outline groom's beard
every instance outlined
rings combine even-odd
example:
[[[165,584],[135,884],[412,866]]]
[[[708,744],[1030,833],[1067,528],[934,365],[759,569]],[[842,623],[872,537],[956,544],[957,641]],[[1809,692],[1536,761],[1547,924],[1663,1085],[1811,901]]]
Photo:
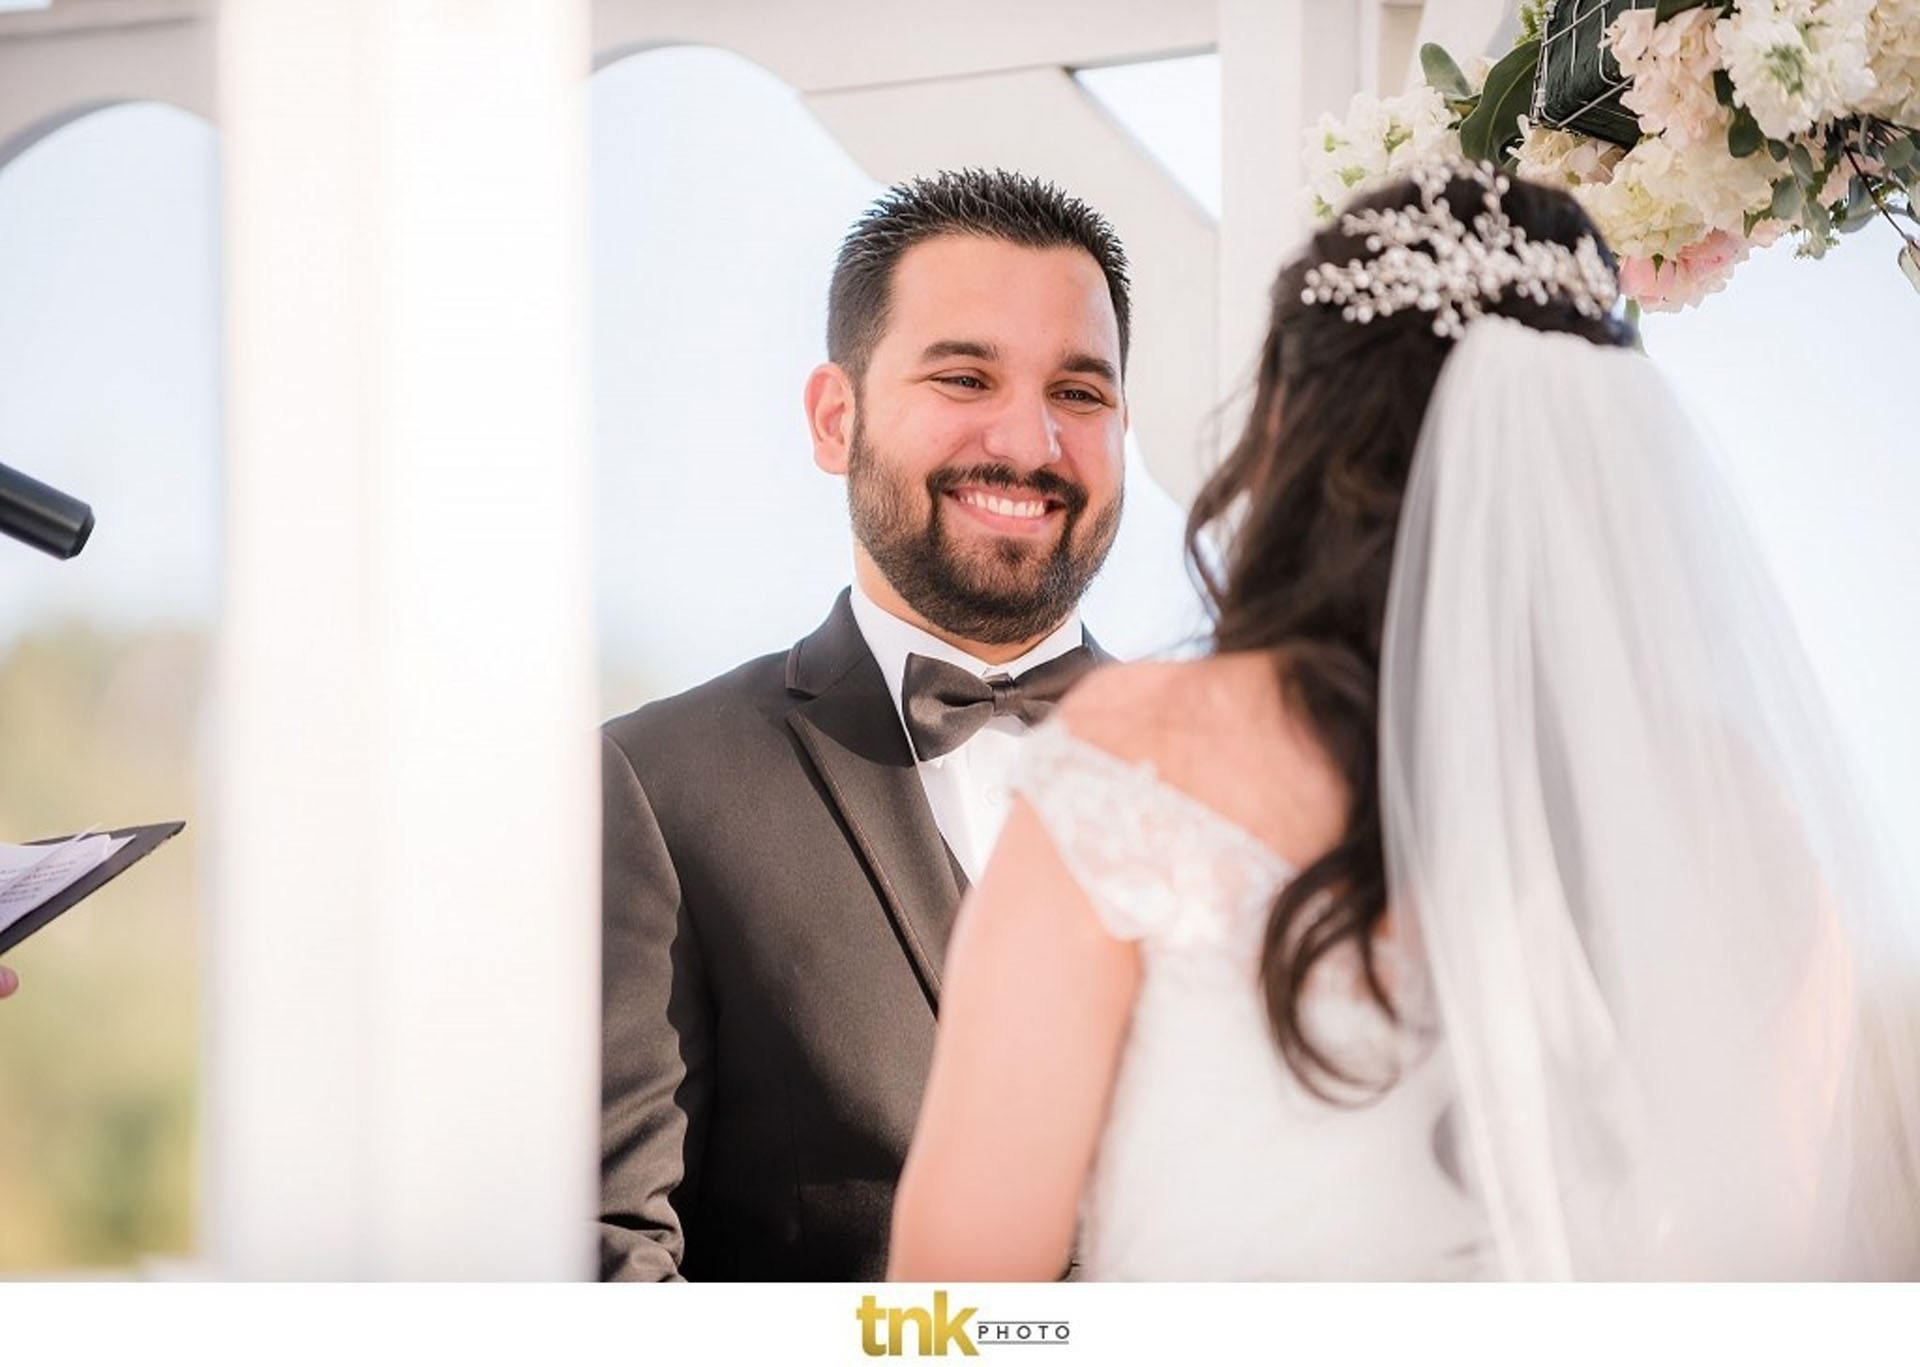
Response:
[[[1044,636],[1068,616],[1101,566],[1116,535],[1122,507],[1122,493],[1087,519],[1089,497],[1080,486],[1044,469],[1022,475],[1008,466],[990,464],[935,470],[919,490],[871,451],[857,423],[849,450],[848,492],[853,532],[890,584],[917,613],[941,630],[960,639],[988,645],[1014,644]],[[1053,545],[1013,537],[955,536],[944,524],[945,493],[964,484],[984,485],[1043,497],[1064,505],[1061,529]]]

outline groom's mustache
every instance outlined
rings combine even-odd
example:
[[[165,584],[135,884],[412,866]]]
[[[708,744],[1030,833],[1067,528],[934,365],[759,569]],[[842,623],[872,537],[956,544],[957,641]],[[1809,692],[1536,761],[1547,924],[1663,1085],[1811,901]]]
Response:
[[[932,473],[927,480],[928,491],[937,497],[964,485],[983,486],[1033,494],[1060,504],[1069,514],[1077,514],[1087,506],[1088,496],[1082,487],[1051,471],[1037,470],[1022,474],[1007,466],[981,464],[963,468],[943,468]]]

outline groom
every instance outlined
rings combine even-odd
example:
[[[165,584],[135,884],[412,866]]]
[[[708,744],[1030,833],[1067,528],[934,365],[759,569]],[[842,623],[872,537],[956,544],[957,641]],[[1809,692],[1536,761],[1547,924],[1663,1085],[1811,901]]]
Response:
[[[1124,253],[1107,222],[1058,188],[1010,173],[965,170],[894,186],[853,227],[839,251],[828,300],[828,362],[812,372],[804,395],[817,465],[848,480],[855,579],[811,636],[685,693],[612,721],[604,729],[604,966],[601,1271],[605,1279],[883,1279],[892,1198],[929,1068],[944,949],[961,891],[980,872],[1008,805],[1008,779],[1023,734],[1092,660],[1075,607],[1112,543],[1121,510],[1128,308]]]

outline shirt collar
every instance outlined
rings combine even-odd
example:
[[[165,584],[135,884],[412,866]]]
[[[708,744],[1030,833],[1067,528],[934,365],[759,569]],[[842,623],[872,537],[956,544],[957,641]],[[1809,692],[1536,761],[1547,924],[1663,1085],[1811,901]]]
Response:
[[[1058,657],[1083,644],[1083,633],[1077,608],[1051,633],[1017,659],[999,665],[986,663],[878,606],[865,592],[856,579],[851,588],[851,607],[857,624],[886,681],[890,694],[905,723],[902,699],[904,670],[909,652],[958,666],[979,678],[1001,673],[1016,678],[1025,672]]]

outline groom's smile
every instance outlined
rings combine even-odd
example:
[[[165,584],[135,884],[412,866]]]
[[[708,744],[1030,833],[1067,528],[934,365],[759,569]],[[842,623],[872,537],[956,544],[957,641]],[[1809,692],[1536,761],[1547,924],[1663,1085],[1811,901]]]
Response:
[[[1003,496],[986,489],[969,487],[949,492],[946,496],[991,531],[1023,536],[1038,535],[1052,530],[1053,515],[1064,511],[1064,504],[1043,498],[1019,498]]]
[[[1088,505],[1087,491],[1062,475],[1049,470],[1034,471],[1025,476],[1007,466],[991,465],[983,467],[943,468],[928,476],[928,489],[935,502],[950,509],[949,516],[991,537],[1010,537],[1053,544],[1069,533],[1073,518]]]

